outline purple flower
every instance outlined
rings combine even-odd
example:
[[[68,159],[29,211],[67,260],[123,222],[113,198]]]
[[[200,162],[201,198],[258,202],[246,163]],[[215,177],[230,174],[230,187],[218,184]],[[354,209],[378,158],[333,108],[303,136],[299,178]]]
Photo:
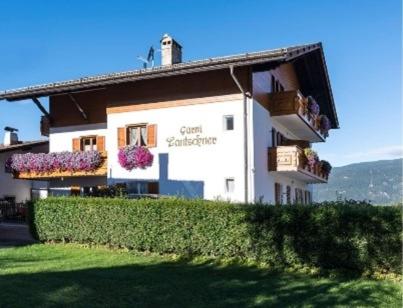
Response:
[[[320,108],[318,104],[313,97],[309,96],[308,97],[308,106],[307,104],[308,112],[312,115],[319,115],[320,111]]]
[[[331,128],[331,123],[329,119],[326,115],[321,115],[320,120],[319,126],[322,133],[326,137],[328,137],[328,132]]]
[[[20,172],[24,172],[47,173],[57,171],[67,171],[71,172],[84,171],[94,171],[101,165],[102,161],[101,154],[97,151],[89,151],[87,152],[64,152],[40,153],[14,154],[11,158],[11,167],[13,171]]]
[[[125,169],[130,171],[137,168],[144,169],[151,166],[153,162],[153,156],[149,149],[144,147],[132,146],[127,146],[119,150],[118,155],[118,160],[120,165]]]

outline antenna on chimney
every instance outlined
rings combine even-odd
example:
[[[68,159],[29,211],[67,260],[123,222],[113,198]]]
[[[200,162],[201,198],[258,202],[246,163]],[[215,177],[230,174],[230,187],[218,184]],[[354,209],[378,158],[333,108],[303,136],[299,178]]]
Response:
[[[151,46],[148,52],[147,59],[141,56],[138,56],[137,59],[143,62],[143,68],[146,69],[149,65],[151,68],[154,67],[154,55],[155,51],[153,47],[154,46]]]

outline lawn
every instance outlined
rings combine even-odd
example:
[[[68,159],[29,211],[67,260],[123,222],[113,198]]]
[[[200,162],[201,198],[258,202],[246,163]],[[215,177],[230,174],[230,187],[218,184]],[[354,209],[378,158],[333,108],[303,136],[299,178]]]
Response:
[[[338,279],[320,278],[290,273],[276,273],[252,266],[230,265],[220,265],[210,262],[175,260],[171,257],[137,255],[126,251],[113,251],[102,248],[86,248],[75,245],[50,245],[37,244],[31,246],[0,249],[0,307],[20,307],[35,306],[46,307],[63,306],[86,307],[233,307],[283,306],[370,306],[401,307],[401,293],[399,284],[387,281],[376,281],[361,279]]]

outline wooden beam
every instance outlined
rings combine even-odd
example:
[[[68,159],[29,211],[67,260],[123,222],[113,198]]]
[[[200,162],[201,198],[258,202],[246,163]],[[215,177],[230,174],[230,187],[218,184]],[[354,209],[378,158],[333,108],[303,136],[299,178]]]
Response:
[[[34,97],[31,98],[32,100],[35,104],[46,117],[50,119],[50,115],[48,111],[45,109],[41,103],[38,98]]]
[[[72,101],[75,105],[78,110],[81,114],[84,119],[87,120],[88,118],[86,114],[73,95],[73,94],[69,93],[71,94],[68,94],[68,95]]]

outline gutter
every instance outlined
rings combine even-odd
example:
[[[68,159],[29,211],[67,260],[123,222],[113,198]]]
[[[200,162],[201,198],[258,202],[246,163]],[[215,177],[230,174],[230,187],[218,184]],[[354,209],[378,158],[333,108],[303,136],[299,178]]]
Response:
[[[235,66],[231,65],[229,66],[230,70],[230,74],[232,78],[242,94],[243,94],[243,128],[244,144],[243,149],[244,147],[244,181],[245,185],[244,196],[244,202],[247,203],[249,202],[249,188],[248,165],[248,161],[249,163],[248,154],[248,122],[247,103],[247,99],[251,97],[251,93],[245,91],[234,73],[234,67]]]

